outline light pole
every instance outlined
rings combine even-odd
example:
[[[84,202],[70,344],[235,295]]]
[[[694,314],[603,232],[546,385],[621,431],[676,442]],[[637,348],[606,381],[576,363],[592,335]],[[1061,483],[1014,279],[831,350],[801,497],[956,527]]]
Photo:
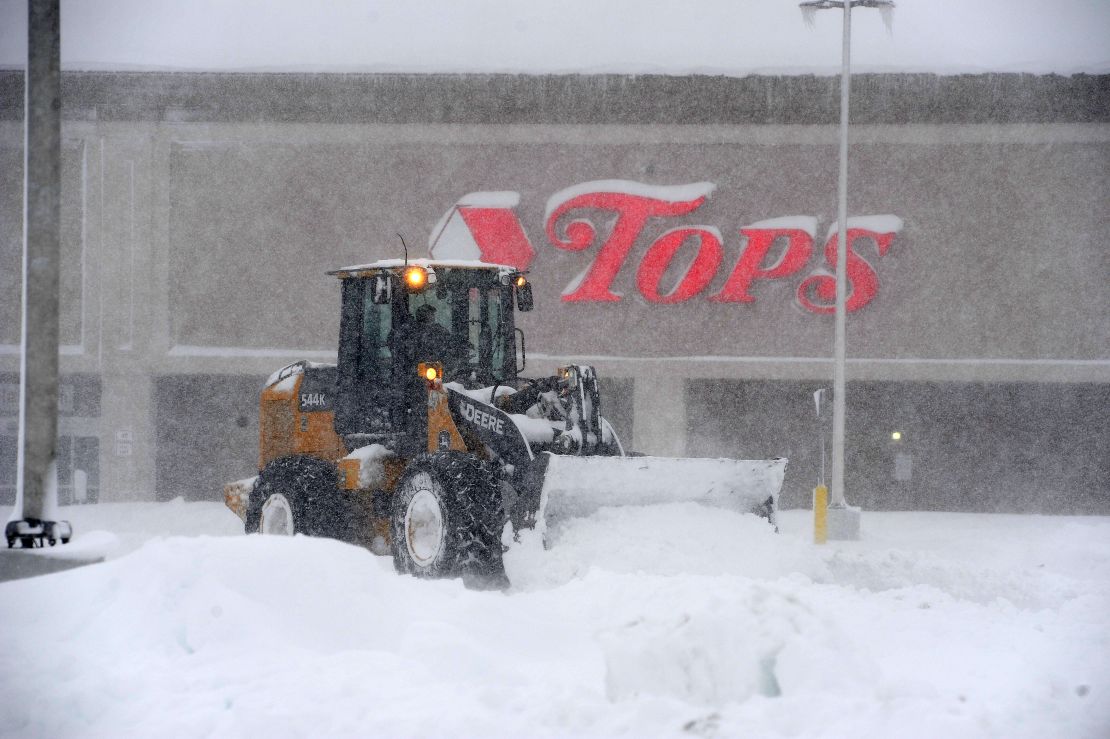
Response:
[[[47,520],[56,504],[56,456],[59,331],[60,213],[61,88],[60,83],[60,0],[28,0],[28,61],[25,79],[24,259],[22,294],[22,328],[19,431],[17,459],[17,502],[4,531],[9,548],[17,542],[24,548],[69,541],[73,531],[67,522]]]
[[[871,7],[880,9],[889,26],[889,13],[895,5],[891,0],[810,0],[799,4],[805,18],[810,25],[817,10],[839,8],[843,10],[843,35],[840,110],[840,137],[838,203],[838,237],[837,244],[833,403],[832,482],[830,510],[843,511],[838,517],[844,520],[843,536],[834,536],[834,530],[838,528],[831,515],[829,521],[830,538],[858,538],[859,523],[858,510],[850,516],[844,492],[845,383],[846,336],[847,196],[848,127],[849,119],[851,10],[855,7]]]

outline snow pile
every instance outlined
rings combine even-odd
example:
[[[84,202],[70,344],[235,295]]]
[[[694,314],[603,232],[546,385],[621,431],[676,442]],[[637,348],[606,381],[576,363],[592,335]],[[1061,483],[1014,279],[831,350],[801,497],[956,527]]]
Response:
[[[614,700],[658,695],[710,707],[748,700],[754,696],[780,697],[786,690],[793,694],[845,681],[854,684],[873,681],[879,674],[876,666],[856,657],[845,661],[836,646],[846,641],[835,625],[824,622],[820,614],[780,589],[760,586],[721,590],[720,583],[694,577],[689,584],[692,594],[713,593],[706,606],[683,613],[650,614],[604,634],[608,696]]]
[[[327,539],[202,535],[238,531],[238,519],[218,505],[177,503],[71,507],[78,542],[95,517],[117,521],[120,541],[133,541],[145,527],[149,540],[138,549],[100,565],[0,585],[0,665],[0,724],[10,736],[368,736],[722,736],[1097,737],[1110,725],[1110,519],[864,513],[864,541],[813,547],[808,512],[785,511],[779,535],[754,517],[693,504],[601,510],[562,529],[550,547],[515,548],[508,556],[515,584],[509,593],[467,591],[460,583],[397,577],[389,560]]]
[[[74,538],[70,544],[43,550],[51,556],[65,557],[67,552],[76,552],[78,560],[90,555],[111,558],[119,558],[139,548],[154,537],[192,536],[203,534],[219,536],[242,536],[244,524],[222,503],[187,503],[180,497],[167,502],[154,504],[114,503],[62,507],[59,511],[59,518],[70,522],[74,530]]]

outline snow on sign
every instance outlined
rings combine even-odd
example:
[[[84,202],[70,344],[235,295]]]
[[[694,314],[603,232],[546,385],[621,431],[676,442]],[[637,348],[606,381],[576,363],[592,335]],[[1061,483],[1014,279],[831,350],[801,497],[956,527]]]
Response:
[[[610,289],[650,219],[680,219],[696,212],[714,192],[715,185],[707,182],[665,187],[618,179],[583,183],[557,192],[547,202],[544,231],[548,242],[557,249],[577,252],[596,247],[592,262],[563,291],[564,302],[619,302],[622,298]],[[712,302],[743,303],[756,301],[750,289],[757,280],[796,279],[796,302],[811,313],[831,314],[835,307],[835,268],[838,240],[836,223],[830,226],[818,264],[804,271],[814,260],[818,219],[810,216],[789,216],[757,221],[738,230],[747,243],[720,290],[706,297]],[[514,192],[474,192],[459,199],[434,228],[428,247],[435,258],[475,259],[527,269],[537,254],[515,211],[521,196]],[[636,286],[645,299],[660,304],[679,303],[703,294],[722,269],[724,238],[715,226],[676,224],[653,241],[636,266]],[[891,214],[848,218],[847,311],[857,311],[872,301],[879,290],[878,269],[859,252],[860,243],[872,242],[879,257],[885,256],[904,221]],[[697,249],[685,271],[669,291],[662,290],[663,278],[680,251],[689,244]],[[606,212],[614,222],[607,236],[601,236],[591,213]]]

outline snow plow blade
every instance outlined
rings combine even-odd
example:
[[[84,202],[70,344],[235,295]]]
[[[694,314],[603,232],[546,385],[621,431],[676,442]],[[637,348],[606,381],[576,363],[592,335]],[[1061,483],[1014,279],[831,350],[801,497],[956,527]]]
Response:
[[[652,505],[681,502],[694,502],[764,516],[774,525],[778,498],[784,477],[787,459],[745,460],[718,458],[674,458],[643,456],[620,457],[598,456],[574,456],[550,454],[541,494],[537,519],[546,528],[565,519],[588,516],[603,507]]]

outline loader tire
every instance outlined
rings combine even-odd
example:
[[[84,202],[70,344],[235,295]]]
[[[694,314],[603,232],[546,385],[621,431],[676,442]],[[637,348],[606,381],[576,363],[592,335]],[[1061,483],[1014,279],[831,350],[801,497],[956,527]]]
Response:
[[[506,519],[496,470],[491,464],[466,453],[455,451],[442,451],[417,457],[410,463],[395,489],[391,523],[391,547],[395,566],[398,572],[425,578],[462,578],[469,587],[496,588],[507,586],[502,559],[501,533]]]
[[[262,471],[249,497],[245,526],[245,532],[278,535],[291,535],[299,533],[311,536],[345,538],[349,521],[343,496],[337,485],[337,467],[329,462],[308,456],[288,456],[271,461]]]

